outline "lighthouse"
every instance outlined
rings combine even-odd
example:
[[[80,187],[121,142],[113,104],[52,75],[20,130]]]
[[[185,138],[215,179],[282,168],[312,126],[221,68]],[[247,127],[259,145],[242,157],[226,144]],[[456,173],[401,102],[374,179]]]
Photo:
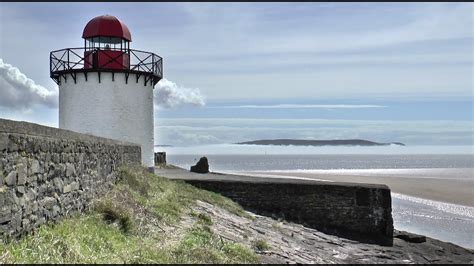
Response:
[[[132,36],[127,26],[115,16],[103,15],[94,18],[88,22],[83,31],[83,47],[57,50],[50,53],[50,77],[59,85],[59,127],[77,132],[139,144],[141,148],[141,159],[144,166],[150,167],[154,166],[154,129],[153,90],[155,86],[163,76],[162,58],[154,53],[131,49]]]

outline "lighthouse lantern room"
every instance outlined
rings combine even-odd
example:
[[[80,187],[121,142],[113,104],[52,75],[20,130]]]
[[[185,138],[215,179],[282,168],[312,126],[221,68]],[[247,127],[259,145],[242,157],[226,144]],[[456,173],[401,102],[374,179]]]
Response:
[[[154,140],[153,93],[154,86],[163,76],[162,58],[154,53],[130,49],[131,35],[127,26],[114,16],[105,15],[94,18],[88,22],[83,31],[84,46],[80,48],[67,48],[50,52],[50,76],[59,86],[59,127],[64,129],[139,144],[142,150],[142,164],[149,167],[154,165]]]
[[[84,29],[83,34],[85,50],[84,54],[85,68],[94,68],[128,69],[130,66],[130,56],[129,52],[131,37],[128,27],[116,18],[112,16],[105,15],[105,16],[96,17],[89,22]]]

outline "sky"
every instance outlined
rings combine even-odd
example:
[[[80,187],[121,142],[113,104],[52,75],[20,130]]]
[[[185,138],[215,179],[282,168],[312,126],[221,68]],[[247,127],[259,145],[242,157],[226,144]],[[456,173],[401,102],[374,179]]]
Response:
[[[473,124],[473,35],[473,19],[474,5],[470,3],[9,3],[1,2],[0,10],[0,118],[28,121],[58,127],[57,86],[49,77],[49,51],[83,46],[82,31],[88,21],[96,16],[106,14],[114,15],[127,25],[132,35],[131,48],[157,53],[164,58],[164,79],[155,88],[155,145],[190,145],[228,143],[272,138],[329,139],[358,138],[384,142],[398,141],[410,145],[472,145],[474,139]]]

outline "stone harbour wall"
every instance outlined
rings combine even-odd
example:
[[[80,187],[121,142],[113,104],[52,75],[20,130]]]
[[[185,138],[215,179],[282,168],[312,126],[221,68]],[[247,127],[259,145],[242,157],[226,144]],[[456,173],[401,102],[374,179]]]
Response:
[[[379,185],[314,181],[306,182],[289,181],[281,182],[270,182],[223,180],[184,180],[199,188],[219,193],[235,201],[248,210],[266,216],[271,216],[302,224],[308,227],[314,228],[326,233],[333,234],[363,242],[391,246],[393,242],[393,221],[391,213],[391,200],[390,189],[384,185]]]
[[[55,128],[47,127],[30,123],[0,119],[0,239],[5,239],[21,237],[41,225],[51,221],[56,221],[65,216],[88,208],[91,200],[104,193],[116,180],[118,168],[123,165],[141,164],[141,149],[139,145],[112,140]]]

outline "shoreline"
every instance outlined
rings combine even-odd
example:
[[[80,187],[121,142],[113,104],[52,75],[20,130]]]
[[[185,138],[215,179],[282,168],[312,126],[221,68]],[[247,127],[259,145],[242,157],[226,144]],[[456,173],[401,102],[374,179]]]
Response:
[[[392,192],[419,198],[466,206],[469,207],[474,207],[474,196],[473,192],[474,184],[474,179],[464,179],[466,180],[454,179],[422,178],[408,178],[400,177],[395,175],[391,176],[374,176],[362,175],[340,174],[329,174],[311,173],[284,171],[286,172],[271,171],[273,172],[259,171],[246,171],[240,173],[248,175],[263,176],[279,178],[288,177],[337,182],[384,184],[388,186]]]

